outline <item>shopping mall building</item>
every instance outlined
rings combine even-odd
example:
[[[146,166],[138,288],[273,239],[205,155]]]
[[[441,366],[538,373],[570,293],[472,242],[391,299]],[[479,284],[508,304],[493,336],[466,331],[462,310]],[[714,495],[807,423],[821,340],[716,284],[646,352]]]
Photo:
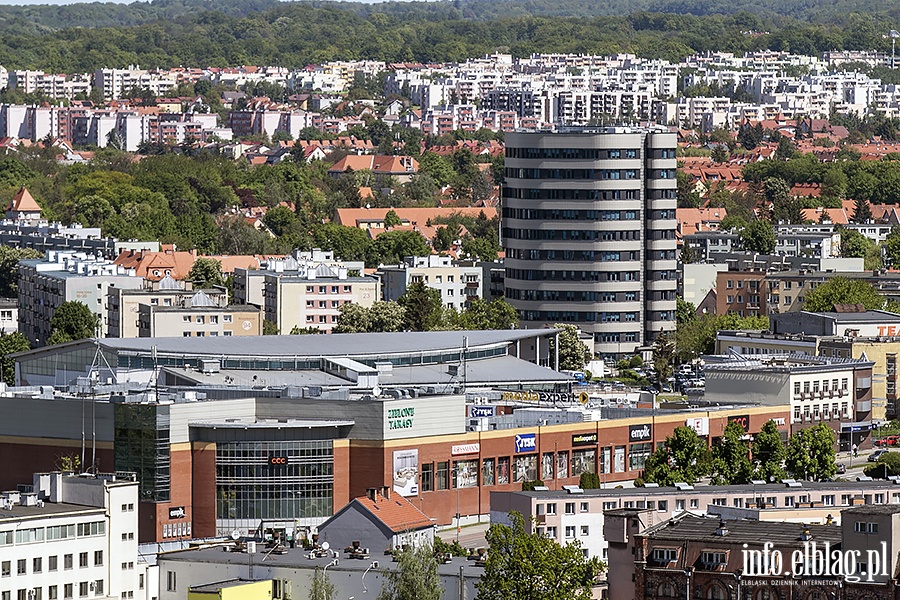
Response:
[[[730,421],[739,421],[750,436],[771,418],[787,433],[788,406],[723,406],[707,409],[652,410],[639,397],[593,398],[583,406],[572,390],[573,380],[553,369],[555,330],[530,330],[214,338],[103,339],[49,347],[16,355],[16,372],[19,386],[0,393],[0,454],[7,459],[0,481],[5,490],[30,481],[31,473],[75,461],[85,470],[134,471],[140,484],[139,537],[144,542],[219,535],[233,531],[280,530],[288,534],[317,525],[367,489],[387,487],[411,500],[440,525],[488,518],[490,492],[520,490],[524,481],[542,480],[551,490],[578,484],[582,472],[597,472],[605,483],[633,480],[639,475],[647,455],[677,427],[689,425],[712,444]]]

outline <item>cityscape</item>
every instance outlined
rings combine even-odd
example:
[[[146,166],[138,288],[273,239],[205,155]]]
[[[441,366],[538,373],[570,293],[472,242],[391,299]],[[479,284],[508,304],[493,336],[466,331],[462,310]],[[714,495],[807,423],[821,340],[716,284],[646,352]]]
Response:
[[[131,4],[0,5],[0,367],[0,600],[504,600],[892,600],[900,597],[900,79],[896,69],[897,10],[869,2],[830,5],[677,3],[486,0],[384,3],[156,0]]]

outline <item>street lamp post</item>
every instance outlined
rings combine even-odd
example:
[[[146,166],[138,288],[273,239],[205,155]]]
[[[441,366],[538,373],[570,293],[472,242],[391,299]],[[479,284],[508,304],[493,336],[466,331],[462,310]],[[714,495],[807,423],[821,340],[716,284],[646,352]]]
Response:
[[[335,558],[326,565],[324,566],[323,571],[322,581],[323,587],[322,591],[323,595],[323,600],[327,600],[325,586],[326,577],[327,573],[327,568],[333,566],[337,566],[339,563],[339,559]]]

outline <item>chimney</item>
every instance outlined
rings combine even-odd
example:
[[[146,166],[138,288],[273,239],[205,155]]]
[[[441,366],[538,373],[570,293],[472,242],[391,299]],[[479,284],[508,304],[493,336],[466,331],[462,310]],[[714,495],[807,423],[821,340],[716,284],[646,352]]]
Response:
[[[390,500],[391,494],[391,490],[390,486],[383,486],[380,488],[381,494],[385,499]]]
[[[720,519],[719,526],[717,530],[715,531],[715,535],[721,537],[726,536],[729,532],[724,518]]]
[[[366,493],[368,498],[374,502],[377,502],[377,489],[375,488],[367,488],[367,492]]]

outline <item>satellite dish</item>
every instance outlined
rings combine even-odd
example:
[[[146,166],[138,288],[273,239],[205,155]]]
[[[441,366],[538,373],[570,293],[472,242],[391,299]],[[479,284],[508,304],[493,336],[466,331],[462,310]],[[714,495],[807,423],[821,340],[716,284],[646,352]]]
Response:
[[[240,532],[236,529],[231,532],[231,538],[236,541],[240,538]]]
[[[328,551],[330,548],[330,544],[326,541],[321,544],[321,548],[326,551]]]

